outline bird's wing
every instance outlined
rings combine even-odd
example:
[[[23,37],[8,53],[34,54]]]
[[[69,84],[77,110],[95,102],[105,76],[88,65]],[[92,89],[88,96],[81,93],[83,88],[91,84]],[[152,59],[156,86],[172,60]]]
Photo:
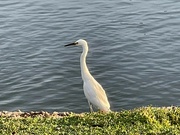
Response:
[[[106,94],[104,90],[100,84],[96,81],[95,80],[90,82],[88,81],[89,82],[84,82],[84,91],[85,95],[90,102],[101,109],[101,108],[105,108],[109,109],[110,107]]]
[[[105,105],[106,105],[107,108],[110,108],[110,106],[105,92],[101,85],[97,82],[96,81],[95,89],[96,87],[96,92],[100,101]]]

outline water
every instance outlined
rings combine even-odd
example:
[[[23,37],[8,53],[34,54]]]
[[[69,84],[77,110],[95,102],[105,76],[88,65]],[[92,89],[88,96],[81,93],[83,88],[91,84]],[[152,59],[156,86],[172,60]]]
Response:
[[[179,41],[180,33],[179,25],[180,19],[180,2],[177,0],[169,0],[159,1],[155,0],[145,1],[141,0],[105,1],[100,0],[96,1],[54,0],[49,1],[31,0],[22,1],[20,0],[3,0],[0,4],[0,91],[0,110],[14,111],[19,109],[23,111],[39,110],[52,111],[63,111],[84,112],[88,111],[88,105],[83,93],[81,76],[80,73],[79,59],[82,49],[77,47],[72,47],[64,48],[64,45],[75,41],[80,38],[88,39],[89,47],[89,51],[87,63],[92,74],[102,85],[106,91],[111,105],[112,110],[118,111],[124,109],[130,109],[137,107],[150,105],[157,106],[161,106],[180,105],[180,39]]]

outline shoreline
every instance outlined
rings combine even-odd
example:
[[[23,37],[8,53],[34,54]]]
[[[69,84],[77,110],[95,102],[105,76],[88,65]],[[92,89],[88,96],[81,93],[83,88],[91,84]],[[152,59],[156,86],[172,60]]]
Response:
[[[17,134],[21,135],[28,134],[38,134],[36,135],[43,134],[53,135],[62,134],[76,134],[83,135],[86,133],[87,135],[98,134],[117,135],[115,134],[132,135],[140,135],[144,134],[153,135],[159,134],[166,135],[180,135],[180,107],[170,106],[172,107],[156,107],[149,106],[136,108],[129,110],[124,110],[117,112],[102,113],[100,112],[89,113],[85,112],[80,113],[62,112],[53,112],[51,113],[43,111],[32,112],[23,112],[19,111],[15,112],[1,111],[0,114],[0,134],[4,135],[8,135],[12,134],[17,135]]]
[[[87,112],[78,113],[68,112],[59,112],[53,111],[55,112],[39,111],[31,111],[23,112],[20,110],[16,111],[0,111],[0,117],[13,118],[24,118],[31,117],[31,118],[35,117],[50,118],[62,118],[66,116],[69,116],[73,114],[74,115],[78,115],[80,116],[84,114],[85,113],[89,113]],[[174,106],[162,107],[156,107],[148,106],[146,107],[137,107],[140,108],[150,108],[148,107],[159,109],[164,109],[173,110],[179,108],[178,106]],[[135,109],[126,110],[118,111],[120,112],[133,110],[138,108],[133,108]],[[115,110],[115,113],[119,113],[117,112]],[[99,112],[95,112],[93,113],[97,113]],[[110,112],[113,113],[114,111]]]

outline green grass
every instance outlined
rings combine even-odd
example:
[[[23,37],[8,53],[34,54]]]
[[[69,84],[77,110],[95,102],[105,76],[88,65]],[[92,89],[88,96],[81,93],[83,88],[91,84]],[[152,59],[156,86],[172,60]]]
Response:
[[[0,117],[0,135],[8,135],[12,134],[21,135],[71,135],[75,134],[82,135],[137,135],[180,135],[180,107],[164,108],[147,107],[143,107],[131,110],[126,110],[119,112],[114,112],[106,114],[100,113],[99,112],[95,113],[73,114],[66,116],[62,118],[46,118],[38,117],[30,118],[32,117],[24,118],[20,118],[16,119],[14,118]]]

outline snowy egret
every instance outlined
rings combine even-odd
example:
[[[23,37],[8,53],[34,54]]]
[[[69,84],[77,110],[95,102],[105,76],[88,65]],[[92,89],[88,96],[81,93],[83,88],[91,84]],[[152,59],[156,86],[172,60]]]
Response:
[[[82,46],[83,50],[83,51],[80,58],[81,73],[83,82],[83,85],[84,93],[88,101],[89,106],[90,110],[90,112],[94,112],[93,111],[92,105],[96,107],[102,111],[104,112],[108,112],[112,110],[110,110],[110,105],[108,101],[108,99],[104,90],[100,84],[96,81],[90,73],[86,64],[86,58],[88,51],[88,45],[86,41],[82,39],[80,39],[75,42],[64,46],[72,46],[70,45],[78,46]]]

